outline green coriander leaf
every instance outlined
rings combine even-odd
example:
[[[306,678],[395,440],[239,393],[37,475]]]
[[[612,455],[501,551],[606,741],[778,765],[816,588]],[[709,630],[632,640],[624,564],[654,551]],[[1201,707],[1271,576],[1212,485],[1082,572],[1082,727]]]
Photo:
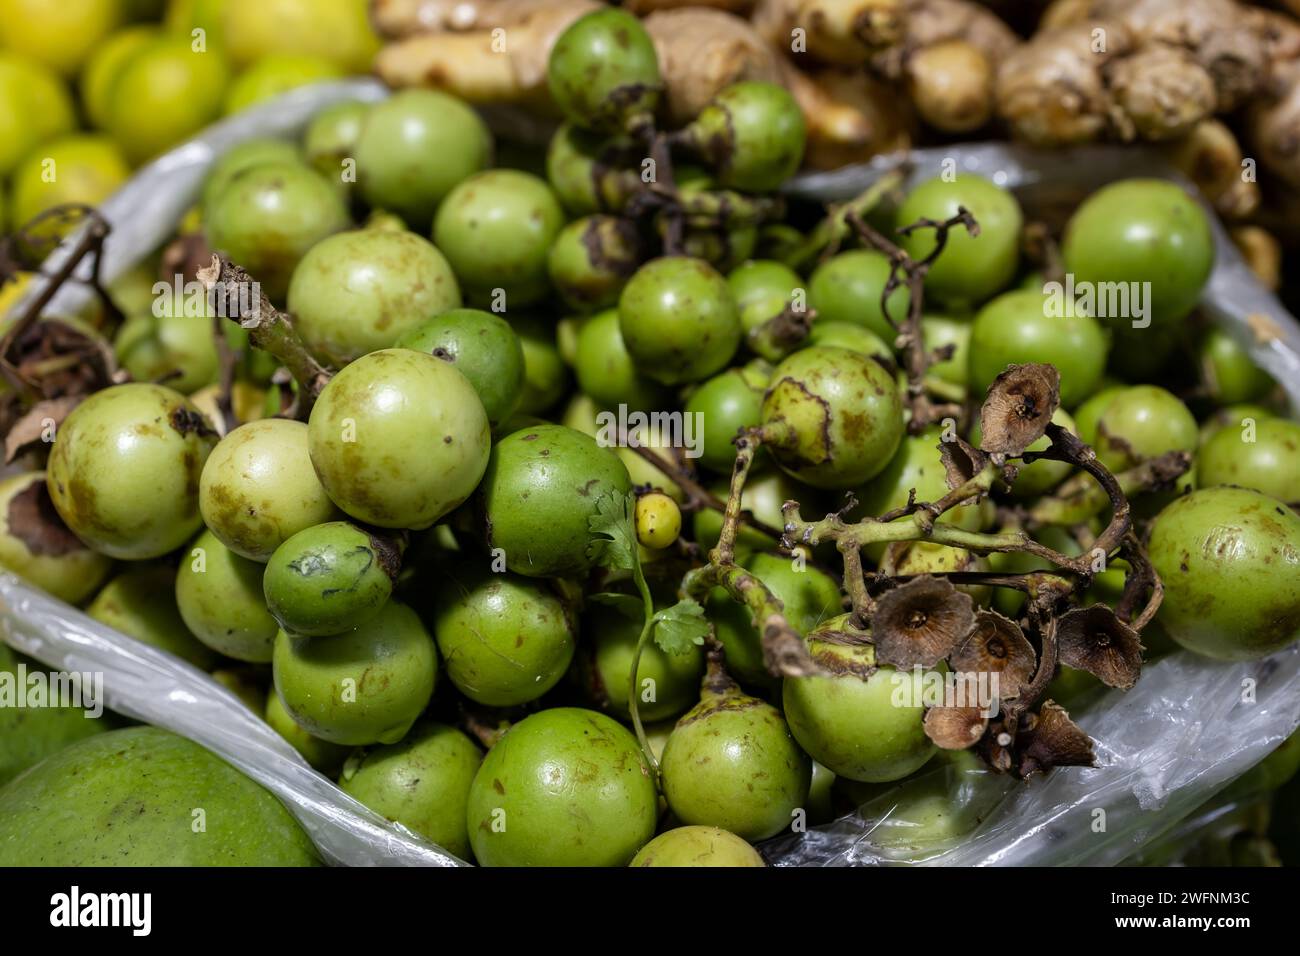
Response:
[[[635,498],[634,494],[620,495],[614,492],[607,492],[596,501],[597,513],[589,517],[589,528],[595,538],[588,547],[588,555],[600,565],[609,569],[635,571],[639,566],[636,543],[634,516]]]
[[[654,614],[654,641],[666,653],[677,655],[686,653],[694,646],[702,645],[709,633],[710,626],[701,604],[690,598],[686,598],[673,605]]]

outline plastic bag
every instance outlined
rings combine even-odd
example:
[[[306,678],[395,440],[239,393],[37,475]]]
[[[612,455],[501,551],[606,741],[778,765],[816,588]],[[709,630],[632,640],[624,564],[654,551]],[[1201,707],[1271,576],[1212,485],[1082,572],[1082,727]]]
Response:
[[[883,792],[840,821],[765,843],[764,854],[777,865],[905,864],[932,865],[1102,865],[1118,863],[1167,832],[1276,747],[1300,724],[1300,646],[1261,662],[1226,665],[1178,652],[1149,666],[1133,691],[1099,694],[1071,714],[1097,742],[1099,767],[1064,769],[1025,783],[955,761]],[[460,861],[373,814],[308,767],[287,743],[209,676],[161,652],[121,635],[5,574],[0,574],[0,635],[13,646],[52,667],[103,672],[109,708],[192,737],[280,796],[302,823],[328,861],[342,864],[453,865]],[[356,79],[304,88],[223,122],[144,168],[100,209],[114,228],[105,246],[103,278],[110,283],[162,245],[193,201],[212,162],[227,148],[252,137],[296,135],[319,109],[347,99],[378,101],[389,93],[378,81]],[[1137,175],[1179,179],[1155,152],[1127,147],[1086,147],[1064,152],[1040,152],[1003,144],[972,144],[911,152],[914,180],[953,170],[980,173],[1014,190],[1031,215],[1069,209],[1091,190],[1114,179]],[[1249,348],[1254,359],[1286,387],[1293,404],[1300,408],[1300,326],[1255,278],[1213,216],[1217,259],[1201,307]],[[901,160],[894,156],[832,172],[802,176],[789,185],[790,194],[823,203],[853,197]],[[78,307],[90,291],[71,285],[61,289],[51,309]],[[501,125],[519,131],[515,117]]]

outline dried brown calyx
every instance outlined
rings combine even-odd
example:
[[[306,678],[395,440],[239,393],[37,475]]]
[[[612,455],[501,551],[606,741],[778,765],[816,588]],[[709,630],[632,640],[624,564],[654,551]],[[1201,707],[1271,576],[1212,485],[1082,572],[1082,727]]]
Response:
[[[1065,710],[1050,699],[1043,703],[1037,712],[1022,716],[1016,742],[1017,761],[1016,770],[1021,777],[1027,777],[1036,772],[1043,772],[1058,766],[1095,766],[1095,752],[1091,738],[1076,725]]]
[[[969,444],[958,436],[940,442],[939,448],[941,460],[945,468],[946,480],[949,489],[956,489],[974,478],[985,467],[989,457],[982,451]]]
[[[1143,649],[1138,632],[1120,620],[1110,608],[1102,603],[1072,610],[1061,617],[1058,624],[1059,657],[1061,662],[1071,667],[1089,672],[1101,679],[1107,686],[1128,689],[1135,684],[1140,674]]]
[[[923,723],[925,733],[939,748],[951,750],[964,750],[976,744],[984,735],[989,722],[982,709],[977,707],[938,706],[927,711]]]
[[[1037,655],[1017,623],[993,611],[981,610],[976,612],[974,626],[970,634],[949,659],[951,669],[960,673],[986,673],[998,675],[998,694],[1003,699],[1016,697],[1031,681],[1036,669]]]
[[[888,591],[879,598],[871,623],[878,663],[906,670],[917,666],[932,667],[947,657],[969,632],[974,620],[973,603],[969,595],[958,591],[947,579],[927,575],[914,578]]]
[[[1028,446],[1043,436],[1060,402],[1060,375],[1053,366],[1042,364],[1010,365],[998,376],[990,387],[981,411],[981,448],[984,452],[1014,457],[1023,453]]]

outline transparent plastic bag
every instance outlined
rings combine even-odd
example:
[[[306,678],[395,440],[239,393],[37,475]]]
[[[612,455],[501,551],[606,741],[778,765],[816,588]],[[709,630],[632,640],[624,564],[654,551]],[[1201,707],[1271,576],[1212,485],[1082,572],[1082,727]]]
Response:
[[[1149,665],[1133,691],[1096,694],[1070,713],[1097,742],[1099,767],[1065,769],[1024,782],[956,762],[935,761],[936,768],[870,799],[853,814],[809,832],[770,840],[762,849],[776,865],[1112,865],[1149,846],[1276,747],[1300,724],[1300,646],[1258,662],[1222,665],[1181,651]],[[278,735],[208,676],[168,655],[111,630],[5,574],[0,574],[0,637],[51,667],[104,672],[107,707],[196,739],[278,795],[303,823],[327,861],[348,865],[454,865],[460,861],[373,814],[309,768]],[[252,137],[297,135],[318,110],[342,100],[378,101],[389,93],[377,80],[349,80],[304,88],[223,122],[144,168],[100,209],[114,228],[105,246],[103,277],[109,283],[163,245],[194,200],[211,163],[227,148]],[[1014,190],[1029,213],[1050,218],[1105,182],[1134,175],[1179,179],[1156,152],[1128,147],[1092,147],[1045,153],[1005,144],[971,144],[911,152],[907,157],[914,181],[952,170],[980,173]],[[1254,359],[1284,385],[1294,406],[1300,409],[1300,326],[1256,279],[1213,216],[1217,259],[1201,308],[1249,348]],[[849,199],[901,161],[899,156],[883,156],[871,163],[800,177],[789,185],[791,195],[825,203]],[[545,136],[537,122],[488,116],[489,123],[537,142]],[[61,290],[50,309],[77,309],[89,290],[70,285]]]

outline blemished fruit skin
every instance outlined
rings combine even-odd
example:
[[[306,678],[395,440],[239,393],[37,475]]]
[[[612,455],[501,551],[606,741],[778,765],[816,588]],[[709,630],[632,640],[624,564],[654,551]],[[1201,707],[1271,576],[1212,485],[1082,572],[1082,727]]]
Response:
[[[469,699],[490,706],[513,706],[539,698],[559,681],[571,663],[577,639],[577,625],[570,609],[548,582],[509,573],[495,573],[484,566],[465,562],[441,575],[433,603],[432,625],[448,678]]]
[[[1175,183],[1151,179],[1132,179],[1113,183],[1093,193],[1077,209],[1066,227],[1061,249],[1065,270],[1074,275],[1075,283],[1149,283],[1151,319],[1152,326],[1175,324],[1194,308],[1214,264],[1214,247],[1208,219],[1200,205]]]
[[[1276,418],[1256,421],[1249,441],[1246,431],[1238,426],[1224,426],[1204,444],[1197,457],[1197,475],[1200,486],[1235,485],[1255,490],[1289,504],[1300,502],[1300,423]]]
[[[265,663],[270,662],[275,637],[279,626],[267,609],[263,593],[264,565],[240,556],[229,549],[209,530],[204,530],[182,556],[176,579],[176,600],[181,616],[190,632],[204,644],[223,655],[246,662]]]
[[[515,411],[522,397],[525,378],[524,350],[518,336],[501,316],[480,310],[456,308],[442,313],[400,336],[394,347],[412,349],[431,354],[454,365],[470,382],[482,402],[491,426],[495,428]]]
[[[1195,451],[1199,443],[1199,428],[1193,415],[1177,397],[1159,386],[1138,384],[1119,392],[1108,404],[1097,420],[1095,448],[1099,461],[1113,472],[1123,471],[1151,458],[1170,451]]]
[[[624,866],[654,834],[658,814],[657,795],[651,772],[631,733],[611,718],[590,710],[560,706],[534,714],[512,726],[487,754],[471,786],[467,812],[468,836],[478,862],[485,866]]]
[[[874,648],[870,644],[852,645],[835,644],[819,639],[815,632],[808,640],[810,655],[834,676],[789,678],[783,682],[783,708],[792,733],[801,747],[817,761],[841,777],[856,781],[878,783],[902,779],[922,767],[937,750],[923,730],[922,676],[898,673],[893,667],[883,666],[863,679],[875,662]],[[897,706],[892,700],[899,680],[912,683],[911,706]],[[827,622],[827,629],[839,626],[844,618]]]
[[[1300,637],[1300,518],[1279,501],[1254,491],[1229,486],[1199,489],[1169,504],[1154,520],[1148,546],[1149,557],[1166,590],[1157,620],[1177,643],[1204,656],[1222,660],[1255,660],[1285,647]]]
[[[0,866],[315,866],[320,862],[311,842],[285,807],[270,793],[197,744],[158,727],[135,727],[98,735],[68,747],[0,790]],[[194,808],[203,808],[204,828],[195,828]]]
[[[287,304],[294,317],[294,327],[313,354],[324,363],[340,367],[365,354],[391,346],[394,340],[439,314],[461,306],[461,295],[455,274],[443,254],[431,242],[411,232],[359,228],[330,236],[312,247],[297,266],[289,286]]]
[[[1018,263],[1023,215],[1015,196],[981,176],[962,172],[955,180],[931,179],[912,190],[898,209],[895,222],[898,228],[911,225],[923,218],[941,221],[957,214],[959,206],[967,207],[979,224],[979,236],[972,236],[960,225],[950,230],[944,251],[931,267],[925,278],[925,291],[942,302],[955,305],[976,305],[1007,286],[1013,277]],[[914,259],[923,259],[935,247],[935,230],[921,228],[900,239],[902,247]]]
[[[309,421],[309,457],[330,498],[352,517],[383,528],[425,529],[467,499],[485,473],[490,449],[490,427],[486,412],[471,383],[454,366],[431,355],[407,349],[385,349],[368,354],[345,367],[329,381],[312,410]]]
[[[263,419],[238,426],[218,443],[205,464],[200,481],[200,510],[205,524],[223,544],[242,557],[265,563],[280,545],[300,531],[338,517],[338,511],[316,475],[308,451],[308,426],[304,423],[286,419]]]
[[[349,633],[319,638],[294,637],[281,630],[277,637],[272,661],[275,688],[292,720],[314,736],[333,743],[356,746],[400,741],[428,704],[433,691],[438,664],[434,643],[413,609],[391,600],[378,615]]]
[[[638,19],[625,11],[605,7],[584,15],[575,21],[556,38],[548,60],[547,79],[551,96],[569,120],[583,126],[614,131],[622,129],[630,119],[653,114],[663,90],[655,45]]]
[[[874,250],[858,249],[839,253],[817,266],[810,278],[808,288],[809,306],[818,313],[814,328],[824,322],[843,322],[863,325],[889,343],[898,334],[885,318],[881,305],[882,293],[890,274],[890,263],[884,255]],[[906,317],[910,301],[910,293],[905,285],[899,285],[889,296],[889,314],[896,324]]]
[[[814,488],[843,489],[859,485],[882,471],[896,452],[905,431],[901,399],[892,377],[879,363],[860,353],[835,347],[819,346],[795,352],[776,367],[762,405],[762,427],[776,431],[775,440],[766,445],[785,471]]]
[[[86,612],[90,617],[135,639],[171,654],[202,670],[207,670],[215,664],[216,654],[192,635],[181,617],[175,596],[175,572],[164,563],[132,564],[110,580],[87,607]]]
[[[217,158],[205,179],[201,195],[201,208],[210,208],[217,198],[239,173],[259,165],[278,163],[299,163],[302,159],[302,153],[296,144],[280,139],[259,138],[245,141],[228,149]]]
[[[296,724],[282,703],[273,686],[268,692],[265,704],[264,719],[280,735],[305,759],[312,768],[331,778],[336,778],[353,748],[329,742],[313,736]]]
[[[140,560],[160,556],[182,545],[199,528],[199,478],[217,437],[199,411],[181,394],[162,386],[139,383],[112,386],[94,394],[78,405],[60,426],[48,461],[47,482],[53,504],[68,527],[94,550],[119,559]]]
[[[705,107],[689,128],[695,135],[696,146],[716,166],[719,184],[727,187],[750,192],[764,192],[776,190],[797,171],[803,156],[807,129],[802,111],[792,95],[782,85],[760,81],[743,81],[726,86]]]
[[[439,205],[456,184],[487,166],[492,152],[491,136],[476,112],[455,97],[433,90],[404,90],[372,108],[363,126],[355,150],[358,188],[368,205],[400,215],[412,229],[427,230]]]
[[[476,744],[462,732],[444,724],[425,722],[416,725],[402,742],[357,753],[345,766],[339,781],[341,789],[377,813],[412,830],[460,858],[467,859],[470,851],[466,822],[470,787],[482,760],[482,752]]]
[[[289,538],[271,557],[264,575],[264,595],[269,612],[291,633],[306,636],[327,636],[348,631],[375,617],[391,595],[399,564],[395,550],[386,542],[349,522],[337,521],[310,527]]]
[[[103,581],[112,567],[111,559],[88,548],[65,527],[55,512],[49,494],[44,471],[12,475],[0,482],[0,567],[11,572],[63,601],[78,604],[94,592]],[[34,519],[39,517],[41,530],[37,539],[31,540],[24,536]]]
[[[629,865],[633,867],[763,867],[767,865],[762,857],[750,844],[733,834],[715,827],[697,826],[683,826],[662,833],[640,850]]]
[[[641,373],[664,384],[673,385],[702,380],[724,369],[740,344],[743,329],[727,280],[705,261],[681,256],[665,256],[646,263],[630,279],[619,298],[619,325],[626,347]]]
[[[780,711],[761,700],[744,694],[724,674],[721,683],[714,683],[714,672],[706,675],[700,702],[679,720],[664,748],[660,766],[664,794],[672,813],[685,824],[721,827],[746,840],[758,841],[775,835],[793,823],[795,810],[805,807],[811,779],[811,761],[795,742]]]
[[[587,551],[592,539],[589,521],[602,495],[627,495],[633,487],[626,468],[612,449],[601,447],[593,438],[565,426],[544,424],[516,431],[499,440],[492,449],[491,460],[481,486],[480,510],[489,548],[502,548],[509,570],[532,577],[578,575],[590,569],[592,560]]]
[[[641,621],[612,608],[593,605],[583,619],[585,653],[583,661],[588,691],[602,704],[602,709],[623,720],[630,720],[629,689],[632,661],[642,625]],[[697,697],[699,682],[704,670],[704,659],[700,648],[693,646],[684,654],[669,654],[650,640],[643,650],[637,670],[638,713],[643,722],[650,722],[676,717],[692,706]]]

